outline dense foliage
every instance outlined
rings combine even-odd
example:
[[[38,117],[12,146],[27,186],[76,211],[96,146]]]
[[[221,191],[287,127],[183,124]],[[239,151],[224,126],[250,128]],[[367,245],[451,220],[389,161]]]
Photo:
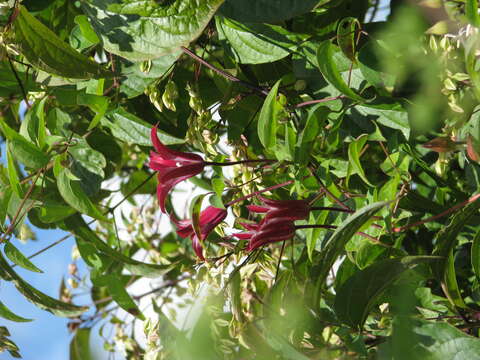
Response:
[[[327,359],[352,358],[408,359],[476,359],[480,357],[480,237],[478,189],[480,182],[480,60],[480,20],[477,0],[382,1],[376,0],[22,0],[0,2],[0,132],[4,145],[0,170],[0,278],[11,283],[34,305],[68,319],[71,332],[70,360],[93,358],[88,349],[90,336],[103,335],[107,351],[123,350],[128,359]],[[39,273],[34,257],[18,251],[17,244],[32,238],[32,227],[63,230],[71,234],[57,241],[75,241],[67,282],[61,284],[58,300],[33,287],[16,272],[16,266]],[[0,326],[0,349],[20,358],[14,335]],[[0,316],[11,321],[31,321],[16,314],[15,305],[0,303]],[[88,290],[91,303],[76,304],[76,295]],[[186,195],[180,189],[202,189],[199,196]],[[90,271],[81,274],[76,261],[84,261]],[[107,326],[116,330],[109,339],[103,330]],[[148,310],[138,306],[148,298]]]

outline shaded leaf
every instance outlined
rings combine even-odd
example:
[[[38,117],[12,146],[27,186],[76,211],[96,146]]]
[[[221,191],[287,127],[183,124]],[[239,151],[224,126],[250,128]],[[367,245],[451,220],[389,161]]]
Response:
[[[131,2],[125,2],[117,0],[107,2],[100,0],[92,0],[88,3],[84,2],[83,5],[93,27],[103,40],[103,45],[106,50],[130,60],[139,61],[153,59],[172,52],[181,46],[187,46],[192,41],[199,36],[223,0],[175,0],[159,4],[146,0]]]
[[[380,260],[360,271],[355,272],[337,291],[334,308],[337,315],[341,321],[355,328],[361,328],[373,306],[375,305],[388,286],[394,283],[400,276],[404,272],[421,263],[430,262],[440,260],[436,257],[420,256],[408,256],[401,258]]]
[[[91,328],[81,328],[76,330],[75,334],[70,343],[69,360],[91,360],[92,358],[90,350],[90,336]]]
[[[99,64],[78,52],[60,39],[57,35],[29,13],[23,6],[20,6],[18,15],[15,21],[15,38],[21,52],[30,63],[42,70],[55,75],[71,78],[95,78],[111,76],[111,72],[102,68]]]

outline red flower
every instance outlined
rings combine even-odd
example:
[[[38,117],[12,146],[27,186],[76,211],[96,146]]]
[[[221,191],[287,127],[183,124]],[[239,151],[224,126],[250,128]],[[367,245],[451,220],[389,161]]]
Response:
[[[259,196],[258,198],[262,201],[265,206],[251,205],[246,206],[250,212],[259,213],[266,213],[265,219],[272,218],[283,218],[291,221],[298,220],[307,219],[310,211],[310,206],[308,200],[273,200],[269,199]]]
[[[158,178],[157,195],[161,210],[165,213],[165,205],[166,197],[173,186],[182,181],[199,174],[203,170],[205,163],[203,159],[197,154],[176,151],[168,148],[161,143],[157,135],[157,127],[151,128],[151,139],[156,152],[151,151],[150,158],[149,167],[158,172]]]
[[[175,224],[177,228],[177,234],[183,238],[190,237],[192,241],[192,246],[196,254],[201,260],[205,260],[202,249],[201,241],[206,238],[213,229],[224,220],[227,215],[227,210],[210,206],[200,213],[199,226],[200,224],[201,239],[198,239],[193,228],[192,220],[178,220],[171,215],[171,219]]]
[[[259,247],[270,243],[283,241],[292,238],[295,232],[295,226],[293,221],[283,218],[265,218],[258,224],[241,224],[250,231],[233,235],[239,239],[250,240],[246,250],[251,251]]]

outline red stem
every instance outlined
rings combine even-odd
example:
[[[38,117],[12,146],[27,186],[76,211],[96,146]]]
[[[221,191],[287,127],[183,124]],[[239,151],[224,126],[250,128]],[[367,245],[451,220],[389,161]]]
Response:
[[[269,162],[276,162],[276,160],[270,159],[248,159],[246,160],[233,161],[221,162],[210,162],[206,161],[203,163],[207,165],[218,166],[230,166],[240,164],[254,163]]]
[[[451,213],[460,208],[464,207],[464,206],[474,202],[475,201],[480,198],[480,194],[477,194],[462,202],[444,211],[439,214],[435,215],[423,220],[410,224],[400,227],[393,228],[394,233],[395,232],[401,232],[412,227],[418,226],[432,221],[442,217]]]

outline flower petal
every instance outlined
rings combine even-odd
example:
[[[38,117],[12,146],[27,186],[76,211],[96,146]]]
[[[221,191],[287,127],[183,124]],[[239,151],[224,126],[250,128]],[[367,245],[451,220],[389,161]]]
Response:
[[[205,261],[205,259],[203,255],[203,249],[201,243],[196,235],[193,235],[192,238],[192,246],[194,251],[198,258],[199,258],[203,261]]]
[[[264,213],[268,211],[271,208],[262,206],[256,205],[248,205],[246,206],[249,212],[260,213]]]
[[[202,157],[196,154],[172,150],[162,144],[158,138],[157,130],[157,126],[154,126],[151,130],[151,138],[153,145],[155,149],[162,158],[166,160],[172,160],[180,162],[184,161],[193,162],[203,162]]]

